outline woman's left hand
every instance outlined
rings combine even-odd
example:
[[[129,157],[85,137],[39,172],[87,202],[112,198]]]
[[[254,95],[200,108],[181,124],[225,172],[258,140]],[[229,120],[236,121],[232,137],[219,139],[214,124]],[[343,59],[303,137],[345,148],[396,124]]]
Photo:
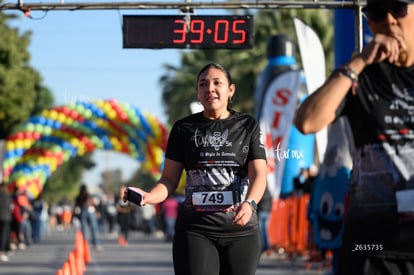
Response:
[[[252,208],[249,203],[245,202],[244,202],[240,204],[236,211],[236,214],[233,219],[233,223],[237,225],[242,226],[246,225],[250,220],[253,214],[254,213]]]

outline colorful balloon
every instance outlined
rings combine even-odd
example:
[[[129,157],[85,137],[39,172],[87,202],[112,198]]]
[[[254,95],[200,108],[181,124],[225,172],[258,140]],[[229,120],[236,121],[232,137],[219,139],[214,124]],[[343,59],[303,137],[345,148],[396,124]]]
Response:
[[[76,156],[81,156],[97,149],[112,150],[127,154],[141,162],[143,167],[155,175],[159,175],[162,168],[168,133],[164,125],[154,116],[126,103],[118,103],[115,99],[86,102],[78,102],[43,110],[40,115],[34,116],[24,123],[12,134],[7,138],[5,146],[5,159],[3,163],[4,181],[12,186],[29,192],[32,197],[37,197],[41,191],[46,180],[62,163]]]

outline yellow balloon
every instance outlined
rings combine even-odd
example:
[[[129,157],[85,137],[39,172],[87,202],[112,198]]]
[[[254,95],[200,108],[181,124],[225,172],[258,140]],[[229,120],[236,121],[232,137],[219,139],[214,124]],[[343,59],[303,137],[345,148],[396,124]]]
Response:
[[[15,147],[16,145],[16,148],[20,149],[24,148],[24,140],[16,140]]]
[[[162,162],[164,157],[164,153],[162,149],[159,147],[153,147],[153,152],[155,160],[155,162],[158,166],[161,165]]]
[[[72,145],[76,148],[80,147],[79,146],[79,140],[75,138],[74,139],[73,137],[69,139],[69,143]]]
[[[37,186],[38,185],[32,184],[30,184],[27,188],[27,192],[33,196],[35,198],[37,198],[40,192],[40,191]]]
[[[68,125],[72,126],[74,122],[74,120],[70,117],[66,116],[64,122],[67,126]]]
[[[83,147],[82,147],[78,149],[77,154],[79,156],[83,156],[86,152],[85,148]]]
[[[105,102],[103,105],[103,108],[106,113],[108,113],[111,109],[112,111],[112,108],[109,103]]]
[[[114,120],[116,117],[116,112],[115,111],[111,109],[111,110],[108,111],[108,117],[112,120]]]
[[[50,168],[51,172],[55,171],[56,170],[58,165],[57,164],[57,160],[53,158],[52,157],[49,161]]]
[[[99,101],[96,101],[96,106],[100,107],[102,110],[104,106],[104,101],[100,100],[97,100]]]
[[[57,118],[57,119],[60,123],[64,123],[66,119],[66,115],[62,113],[58,113]]]
[[[23,145],[25,149],[26,149],[30,148],[33,143],[33,141],[28,139],[26,139],[23,141]]]
[[[49,118],[54,119],[52,120],[56,120],[58,116],[57,112],[55,110],[51,110],[49,113]]]
[[[115,151],[121,151],[122,149],[121,143],[119,142],[118,138],[117,138],[113,136],[112,135],[109,139],[111,144],[113,145]]]
[[[48,109],[44,109],[41,113],[42,116],[48,118],[50,114],[48,113],[50,113]]]
[[[25,184],[27,180],[27,178],[25,177],[19,177],[16,181],[16,186],[19,187],[23,187]]]
[[[43,165],[48,163],[47,162],[47,161],[45,157],[39,157],[38,160],[39,163]]]
[[[7,142],[6,143],[6,150],[10,151],[15,150],[16,147],[14,143],[15,142],[9,141]]]

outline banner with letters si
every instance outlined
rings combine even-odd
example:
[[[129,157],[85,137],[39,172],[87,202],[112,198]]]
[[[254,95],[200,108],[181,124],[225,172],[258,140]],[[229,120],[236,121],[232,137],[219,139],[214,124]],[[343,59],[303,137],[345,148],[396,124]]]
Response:
[[[279,197],[281,189],[285,158],[281,148],[287,148],[294,113],[297,103],[297,94],[300,84],[301,73],[300,70],[285,71],[275,78],[268,86],[263,96],[263,101],[259,123],[265,137],[265,144],[268,162],[268,167],[267,180],[270,192],[274,198]]]

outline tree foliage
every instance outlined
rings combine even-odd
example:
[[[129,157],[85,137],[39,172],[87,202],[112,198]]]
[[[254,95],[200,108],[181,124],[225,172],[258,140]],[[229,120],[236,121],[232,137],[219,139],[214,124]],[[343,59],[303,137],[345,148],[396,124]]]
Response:
[[[30,55],[27,49],[30,42],[30,32],[20,34],[18,29],[9,27],[6,23],[13,18],[0,13],[0,31],[2,39],[0,39],[0,139],[4,139],[12,132],[14,127],[18,125],[43,109],[52,106],[54,102],[52,94],[46,87],[42,85],[42,80],[38,72],[30,66]]]
[[[254,41],[254,49],[240,50],[196,50],[184,51],[181,56],[181,64],[177,67],[170,64],[164,64],[165,74],[161,76],[160,80],[163,92],[162,99],[168,118],[168,123],[171,124],[178,119],[183,117],[191,113],[189,106],[191,102],[196,102],[196,78],[199,71],[204,65],[210,62],[217,62],[223,64],[232,74],[233,81],[236,85],[236,93],[233,104],[235,109],[244,112],[253,113],[253,96],[256,79],[259,73],[263,70],[267,63],[267,55],[266,50],[269,37],[281,33],[285,33],[295,42],[297,41],[294,29],[293,18],[298,17],[312,27],[319,36],[323,45],[328,66],[328,70],[333,58],[332,43],[333,39],[332,12],[328,10],[323,10],[287,9],[285,10],[269,10],[261,11],[254,15],[255,36]],[[298,50],[297,50],[297,60],[300,65],[300,58]]]
[[[0,43],[0,139],[6,139],[14,130],[18,126],[27,120],[32,116],[40,113],[44,109],[54,106],[54,99],[50,90],[42,84],[42,79],[39,73],[31,66],[30,61],[31,56],[28,50],[30,43],[31,33],[27,32],[20,34],[18,28],[12,28],[7,24],[12,20],[19,20],[17,17],[0,13],[0,32],[1,36]],[[58,201],[65,197],[71,198],[76,190],[81,178],[83,170],[93,167],[90,154],[70,160],[55,171],[47,181],[44,187],[44,197],[54,202]]]

